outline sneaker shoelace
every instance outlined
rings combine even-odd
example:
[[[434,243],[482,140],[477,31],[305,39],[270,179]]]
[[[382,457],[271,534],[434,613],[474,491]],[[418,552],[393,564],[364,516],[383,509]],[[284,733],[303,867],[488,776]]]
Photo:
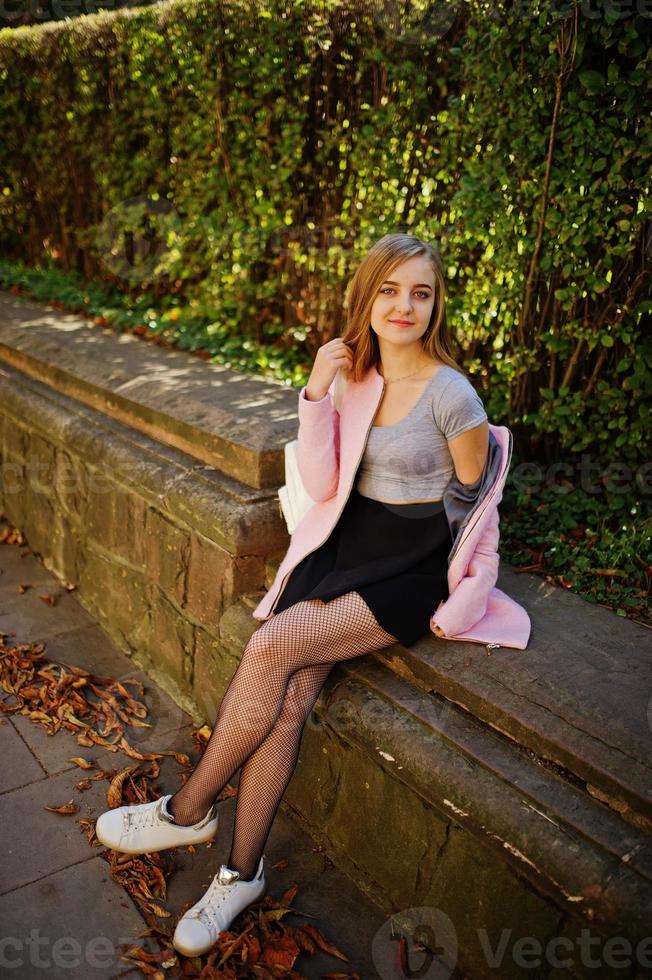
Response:
[[[240,879],[233,877],[233,872],[224,865],[222,865],[219,872],[215,875],[202,901],[201,906],[186,913],[188,917],[197,918],[204,922],[211,930],[215,930],[217,913],[222,906],[229,893],[229,886]]]
[[[158,806],[152,806],[149,804],[145,804],[132,810],[127,810],[124,814],[124,819],[125,827],[128,831],[141,829],[159,824],[160,820],[158,810]]]

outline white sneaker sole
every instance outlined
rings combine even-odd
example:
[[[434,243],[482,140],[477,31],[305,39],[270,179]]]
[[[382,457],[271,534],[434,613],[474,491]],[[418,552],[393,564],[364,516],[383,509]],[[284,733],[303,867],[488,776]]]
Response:
[[[214,817],[195,831],[182,825],[166,824],[149,832],[155,837],[157,832],[162,840],[146,845],[142,842],[142,833],[135,832],[136,841],[141,836],[141,843],[129,842],[129,832],[120,834],[120,823],[115,810],[107,811],[99,816],[95,824],[95,835],[98,841],[106,847],[120,853],[132,855],[148,854],[210,841],[216,837],[219,827],[219,814],[215,812]],[[102,824],[103,820],[107,824],[103,832]],[[128,807],[121,807],[120,810],[124,812]]]
[[[175,848],[188,846],[213,840],[217,834],[217,829],[213,832],[207,834],[204,830],[186,841],[180,841],[166,844],[156,847],[152,847],[145,851],[142,847],[129,847],[121,845],[117,846],[107,842],[96,832],[97,839],[106,847],[119,853],[123,853],[131,855],[136,855],[154,853]]]

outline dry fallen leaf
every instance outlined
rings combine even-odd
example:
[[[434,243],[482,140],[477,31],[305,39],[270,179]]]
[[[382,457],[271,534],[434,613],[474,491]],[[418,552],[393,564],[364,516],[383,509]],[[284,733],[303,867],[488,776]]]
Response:
[[[323,951],[346,962],[350,962],[349,958],[347,957],[333,945],[329,944],[320,931],[310,924],[306,924],[303,928],[306,933],[312,938]]]
[[[122,789],[124,781],[131,772],[139,767],[132,765],[124,768],[112,779],[107,791],[107,801],[109,808],[114,809],[122,804]]]
[[[47,811],[64,815],[69,815],[78,812],[80,808],[72,799],[67,803],[56,807],[46,806],[42,807]]]
[[[96,767],[94,762],[85,759],[81,757],[74,757],[66,760],[75,763],[79,767],[85,770],[91,769]]]

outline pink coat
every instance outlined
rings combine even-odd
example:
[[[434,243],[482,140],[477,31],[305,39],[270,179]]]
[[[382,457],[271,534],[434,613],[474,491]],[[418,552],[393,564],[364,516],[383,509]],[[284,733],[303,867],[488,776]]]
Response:
[[[373,366],[361,382],[346,384],[338,413],[333,401],[335,380],[327,393],[320,401],[307,401],[304,386],[299,393],[299,424],[297,458],[302,481],[308,494],[315,502],[294,529],[289,546],[270,588],[252,613],[257,620],[269,620],[291,572],[302,559],[325,541],[335,526],[349,496],[384,389],[384,379]],[[499,519],[498,510],[511,456],[511,434],[506,427],[488,424],[502,451],[497,476],[485,489],[474,506],[470,519],[461,526],[449,555],[454,555],[448,569],[449,598],[441,601],[431,616],[430,626],[436,625],[451,639],[523,649],[527,647],[532,624],[525,609],[496,586],[499,564]]]

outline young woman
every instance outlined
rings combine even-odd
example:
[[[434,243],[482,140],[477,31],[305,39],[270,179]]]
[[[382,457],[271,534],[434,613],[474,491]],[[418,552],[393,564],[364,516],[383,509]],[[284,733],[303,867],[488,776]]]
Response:
[[[294,772],[305,722],[334,664],[395,643],[411,644],[431,630],[430,618],[438,600],[448,598],[447,561],[453,540],[441,498],[452,475],[473,490],[486,469],[490,430],[482,401],[451,355],[446,322],[444,280],[437,254],[430,245],[406,234],[386,235],[363,257],[350,285],[347,330],[318,350],[307,385],[300,391],[299,466],[308,492],[317,502],[334,494],[338,479],[339,441],[336,425],[319,444],[311,442],[309,425],[300,424],[316,403],[328,403],[329,419],[338,418],[330,400],[337,373],[352,387],[371,370],[379,371],[385,386],[350,492],[335,525],[322,543],[296,564],[281,588],[274,588],[275,606],[249,641],[222,702],[211,738],[194,772],[179,790],[151,803],[117,808],[102,814],[96,823],[96,836],[106,846],[129,853],[142,853],[209,840],[217,830],[216,796],[241,766],[235,824],[228,865],[222,865],[202,899],[179,920],[174,937],[175,948],[189,956],[206,952],[240,912],[264,893],[263,850],[286,786]]]

